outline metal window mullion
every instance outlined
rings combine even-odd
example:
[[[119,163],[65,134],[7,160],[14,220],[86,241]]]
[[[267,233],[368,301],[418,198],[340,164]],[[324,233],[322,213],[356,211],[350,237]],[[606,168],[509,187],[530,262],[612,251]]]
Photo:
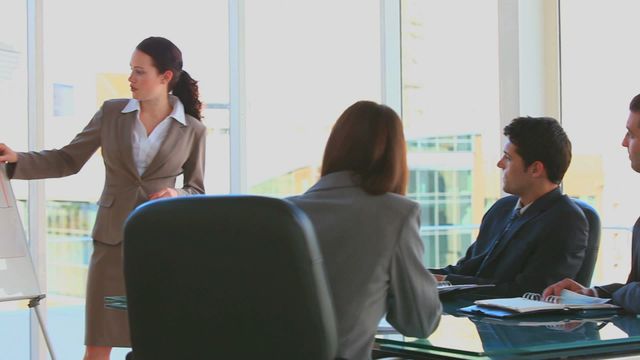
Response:
[[[245,99],[246,95],[245,84],[245,57],[244,24],[245,4],[244,0],[229,0],[229,68],[230,72],[229,87],[230,94],[229,98],[230,140],[230,192],[234,194],[247,193],[246,133],[246,110]]]

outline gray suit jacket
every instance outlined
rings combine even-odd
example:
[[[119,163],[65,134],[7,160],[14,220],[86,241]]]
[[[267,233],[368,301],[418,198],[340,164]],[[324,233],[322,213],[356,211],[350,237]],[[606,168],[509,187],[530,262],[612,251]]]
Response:
[[[405,197],[390,193],[377,196],[370,195],[360,188],[350,172],[336,172],[325,176],[303,195],[290,198],[293,203],[305,211],[315,228],[327,274],[336,313],[339,340],[338,357],[349,359],[370,359],[371,348],[378,324],[386,312],[388,322],[406,336],[425,337],[431,334],[439,323],[441,308],[435,279],[424,267],[422,262],[423,246],[419,234],[419,205]]]
[[[177,192],[182,195],[204,193],[203,181],[206,128],[201,122],[186,114],[186,126],[173,120],[165,140],[145,172],[140,177],[135,166],[132,153],[131,133],[136,119],[136,112],[124,113],[120,112],[128,104],[128,99],[116,99],[105,102],[86,127],[67,145],[60,149],[18,153],[18,161],[9,168],[9,176],[18,179],[38,179],[68,176],[77,173],[100,146],[106,171],[104,188],[98,203],[99,207],[93,231],[93,240],[114,245],[120,243],[123,238],[123,225],[128,215],[135,207],[148,200],[148,195],[167,187],[174,188],[177,175],[184,174],[184,187]]]

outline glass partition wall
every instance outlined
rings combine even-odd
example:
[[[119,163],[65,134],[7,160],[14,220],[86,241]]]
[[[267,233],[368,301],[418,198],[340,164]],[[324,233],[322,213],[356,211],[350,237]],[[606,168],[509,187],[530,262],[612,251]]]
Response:
[[[621,145],[629,112],[629,103],[634,96],[640,93],[640,84],[637,80],[640,70],[637,64],[640,57],[640,49],[633,45],[637,39],[634,15],[640,11],[640,3],[632,0],[623,0],[612,2],[600,0],[560,0],[561,44],[562,104],[563,125],[571,137],[573,145],[573,161],[563,188],[568,194],[585,200],[598,210],[603,226],[599,255],[593,279],[594,284],[625,282],[630,268],[631,254],[631,228],[640,214],[636,201],[640,198],[639,175],[631,169],[627,151]]]
[[[401,6],[402,61],[402,96],[403,118],[408,146],[410,177],[408,196],[420,203],[422,208],[421,233],[425,247],[425,266],[430,267],[442,267],[455,262],[462,256],[477,234],[476,228],[486,210],[500,195],[500,173],[496,165],[501,155],[501,130],[499,109],[498,1],[455,0],[446,2],[433,0],[403,0]]]
[[[380,18],[380,3],[365,0],[305,2],[288,0],[279,2],[249,1],[245,2],[245,38],[246,120],[247,192],[282,197],[302,193],[317,181],[325,143],[333,124],[345,109],[358,100],[381,101]]]

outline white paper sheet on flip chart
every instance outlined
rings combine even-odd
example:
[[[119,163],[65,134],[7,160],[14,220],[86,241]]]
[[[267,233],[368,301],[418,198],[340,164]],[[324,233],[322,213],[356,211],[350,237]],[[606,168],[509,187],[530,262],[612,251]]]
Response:
[[[26,253],[26,241],[19,214],[17,209],[9,180],[6,175],[5,165],[2,165],[0,169],[0,259],[9,258],[24,257]]]

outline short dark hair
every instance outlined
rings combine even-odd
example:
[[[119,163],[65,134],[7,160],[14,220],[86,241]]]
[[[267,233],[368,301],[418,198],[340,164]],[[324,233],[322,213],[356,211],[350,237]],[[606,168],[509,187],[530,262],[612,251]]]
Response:
[[[552,182],[558,184],[561,182],[570,164],[572,155],[572,147],[569,139],[562,127],[557,120],[549,117],[541,117],[537,118],[529,117],[520,117],[515,119],[508,125],[504,129],[504,135],[508,137],[510,142],[516,146],[516,151],[523,159],[526,167],[530,166],[533,162],[538,161],[542,162],[546,170],[548,179]]]
[[[638,94],[632,99],[629,106],[629,110],[632,112],[636,113],[640,113],[640,94]]]
[[[406,155],[406,143],[404,137],[402,123],[396,112],[389,107],[370,101],[358,101],[346,109],[338,119],[333,127],[325,148],[321,172],[321,176],[340,171],[354,171],[360,179],[360,186],[368,193],[375,195],[383,194],[389,192],[405,195],[408,178],[408,171]]]

